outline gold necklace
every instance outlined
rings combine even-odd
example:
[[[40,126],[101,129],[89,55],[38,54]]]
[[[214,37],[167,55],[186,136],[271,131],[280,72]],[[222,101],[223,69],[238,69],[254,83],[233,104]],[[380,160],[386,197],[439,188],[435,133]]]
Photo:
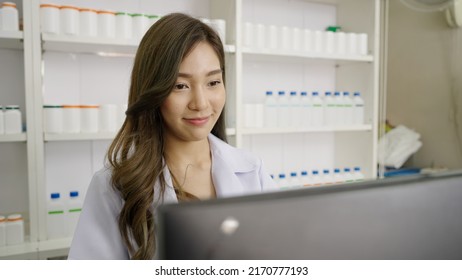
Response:
[[[183,181],[180,185],[178,180],[172,171],[170,169],[171,176],[173,180],[172,181],[174,182],[172,182],[175,188],[175,185],[179,186],[177,188],[181,190],[183,190],[183,188],[186,182],[187,173],[190,166],[192,166],[192,164],[187,164],[184,174]]]

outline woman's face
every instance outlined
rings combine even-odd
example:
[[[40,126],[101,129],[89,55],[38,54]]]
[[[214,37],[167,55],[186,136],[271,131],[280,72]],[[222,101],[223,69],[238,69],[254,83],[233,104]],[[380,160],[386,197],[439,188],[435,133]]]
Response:
[[[165,137],[169,139],[175,138],[181,141],[196,141],[205,139],[212,129],[219,117],[225,104],[226,95],[223,81],[222,72],[218,57],[213,48],[207,42],[199,42],[184,59],[181,63],[177,79],[173,90],[166,99],[161,107],[161,112],[163,117],[166,130]]]

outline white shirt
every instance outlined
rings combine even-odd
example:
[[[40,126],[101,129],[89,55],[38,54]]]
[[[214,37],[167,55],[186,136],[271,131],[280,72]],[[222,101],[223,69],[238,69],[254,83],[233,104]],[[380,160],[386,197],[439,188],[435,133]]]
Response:
[[[121,237],[118,225],[118,217],[124,202],[117,191],[115,191],[110,183],[111,173],[109,169],[105,168],[95,173],[89,186],[80,217],[72,242],[69,254],[69,259],[129,259],[130,257]],[[276,190],[277,186],[270,176],[264,169],[261,160],[250,153],[231,146],[211,134],[208,137],[210,145],[212,158],[212,178],[216,193],[218,198],[244,195]],[[165,166],[164,177],[167,184],[162,203],[178,203],[168,168]],[[153,203],[154,214],[158,205],[159,197],[155,197]],[[155,195],[159,195],[159,182],[154,183]]]

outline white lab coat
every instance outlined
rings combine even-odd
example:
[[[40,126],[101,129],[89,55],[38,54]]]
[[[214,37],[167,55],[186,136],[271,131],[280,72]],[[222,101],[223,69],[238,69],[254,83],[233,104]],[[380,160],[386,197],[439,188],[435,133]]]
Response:
[[[109,169],[105,168],[95,173],[89,186],[80,217],[73,239],[69,254],[69,259],[130,259],[129,254],[122,240],[118,226],[118,216],[124,203],[118,192],[113,189],[110,183],[111,174]],[[264,169],[261,160],[248,152],[231,146],[211,134],[208,136],[212,157],[212,178],[218,198],[236,196],[276,190],[276,184]],[[162,203],[177,203],[177,197],[172,186],[172,182],[168,168],[164,168],[164,176],[167,184]],[[157,196],[153,202],[154,214],[159,200]],[[155,183],[155,194],[159,195],[159,184]]]

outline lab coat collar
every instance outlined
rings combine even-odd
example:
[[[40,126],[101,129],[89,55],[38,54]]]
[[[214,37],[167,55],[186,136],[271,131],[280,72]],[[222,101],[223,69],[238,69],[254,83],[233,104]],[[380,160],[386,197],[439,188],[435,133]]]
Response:
[[[235,173],[244,173],[254,171],[256,167],[248,157],[248,154],[226,143],[214,135],[210,133],[208,137],[212,154],[212,160],[217,159],[213,157],[215,156],[219,160],[223,160],[227,165],[225,166],[229,168]]]
[[[244,186],[239,178],[239,174],[254,172],[257,168],[249,154],[244,151],[231,146],[212,134],[209,134],[208,138],[210,145],[212,160],[212,178],[215,188],[217,197],[226,197],[242,195],[245,191]],[[162,203],[174,203],[178,202],[173,186],[171,175],[167,166],[164,166],[163,175],[167,186],[163,198],[157,197],[155,201],[157,202],[162,201]],[[156,188],[159,189],[159,182],[156,182]],[[155,207],[157,207],[158,203],[156,203]]]
[[[217,197],[226,197],[242,195],[245,191],[244,185],[241,182],[239,174],[253,172],[257,167],[250,159],[248,154],[243,151],[233,147],[224,142],[215,136],[210,134],[208,138],[210,144],[212,156],[212,177],[216,191]]]

